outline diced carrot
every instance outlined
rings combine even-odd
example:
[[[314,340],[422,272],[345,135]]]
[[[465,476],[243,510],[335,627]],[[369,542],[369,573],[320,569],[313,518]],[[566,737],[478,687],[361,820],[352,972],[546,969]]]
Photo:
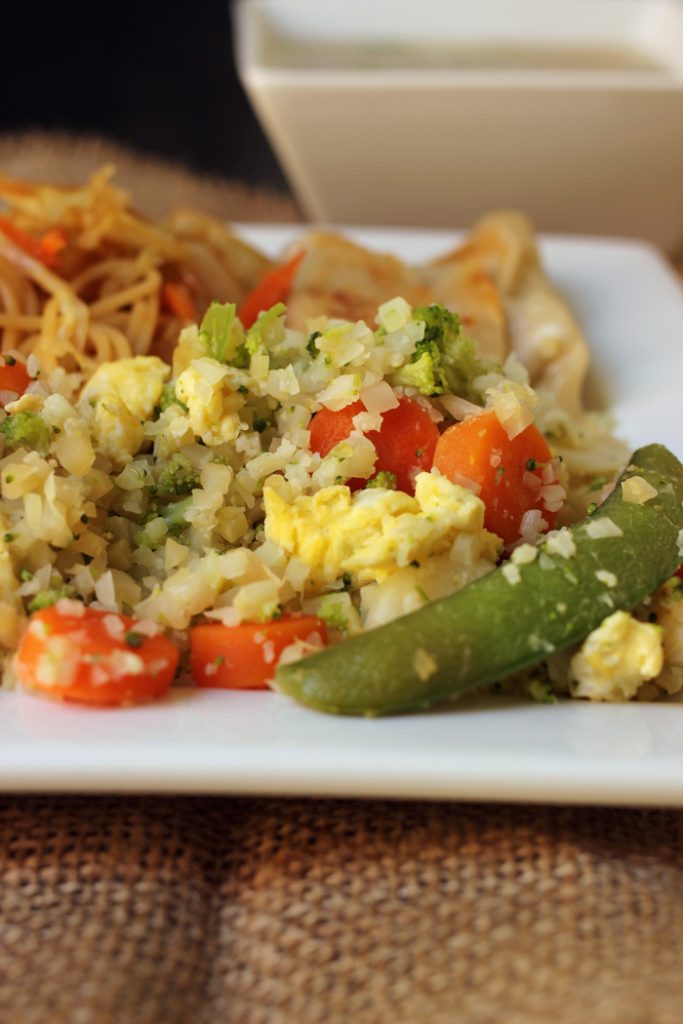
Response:
[[[25,362],[6,355],[0,356],[0,391],[13,392],[19,397],[24,393],[31,380]],[[5,403],[0,402],[0,407]]]
[[[398,406],[382,414],[382,424],[379,431],[369,431],[364,435],[374,444],[377,454],[375,473],[385,471],[395,474],[397,488],[408,493],[414,493],[414,480],[418,472],[430,470],[439,437],[438,429],[427,410],[413,399],[404,396],[399,399]],[[327,455],[336,445],[347,438],[354,428],[353,418],[366,410],[362,402],[358,401],[336,411],[323,408],[314,416],[310,426],[311,449],[323,456]],[[365,480],[352,480],[348,483],[354,489],[364,486]]]
[[[509,438],[494,411],[487,411],[451,426],[442,434],[436,447],[433,466],[455,482],[464,477],[480,486],[479,495],[486,506],[485,527],[509,543],[519,539],[523,514],[532,509],[539,509],[548,526],[553,525],[557,513],[546,510],[541,498],[543,468],[551,460],[552,455],[545,439],[536,426],[531,424],[513,438]]]
[[[257,285],[243,300],[238,311],[239,318],[245,328],[252,326],[261,312],[269,309],[278,302],[286,302],[289,295],[296,272],[304,256],[304,251],[299,251],[287,263],[277,266],[266,274]]]
[[[297,641],[309,642],[316,646],[326,645],[328,638],[325,622],[314,616],[286,616],[266,623],[245,623],[232,627],[216,623],[197,625],[190,630],[190,661],[193,678],[199,687],[229,689],[268,689],[268,681],[273,678],[278,660],[285,648]]]
[[[68,237],[65,231],[60,228],[53,228],[44,234],[39,241],[39,246],[41,254],[39,258],[48,266],[54,268],[58,266],[58,256],[68,243]]]
[[[21,229],[6,217],[0,215],[0,230],[6,237],[30,256],[42,262],[53,269],[57,267],[59,254],[68,242],[68,238],[64,230],[60,228],[51,229],[42,236],[37,238]]]
[[[165,282],[162,287],[162,300],[170,312],[180,320],[189,323],[195,322],[197,318],[196,308],[189,289],[181,282]]]
[[[53,698],[93,705],[124,705],[154,699],[164,694],[172,682],[179,659],[179,651],[169,639],[160,634],[150,636],[140,630],[141,622],[119,614],[82,606],[76,601],[62,600],[33,614],[19,644],[14,663],[15,674],[23,685]]]

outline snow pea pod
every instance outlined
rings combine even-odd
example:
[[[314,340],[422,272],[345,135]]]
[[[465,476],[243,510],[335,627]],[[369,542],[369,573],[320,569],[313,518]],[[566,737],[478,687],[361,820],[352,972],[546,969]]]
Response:
[[[454,594],[377,629],[278,669],[275,688],[309,707],[339,714],[378,715],[422,709],[501,679],[579,641],[615,610],[633,608],[675,572],[683,559],[683,465],[664,446],[653,444],[637,450],[610,497],[589,517],[568,530],[561,545],[545,542],[534,562],[498,568]]]

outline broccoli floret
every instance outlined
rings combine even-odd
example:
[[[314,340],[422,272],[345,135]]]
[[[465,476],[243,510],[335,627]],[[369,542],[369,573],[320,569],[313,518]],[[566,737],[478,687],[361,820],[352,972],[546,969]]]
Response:
[[[161,395],[157,406],[158,414],[163,412],[172,405],[176,404],[181,407],[186,412],[188,407],[178,398],[173,384],[168,383],[163,385]]]
[[[180,453],[176,453],[170,458],[161,471],[157,480],[157,492],[160,497],[186,495],[199,484],[199,477],[194,467],[188,458]]]
[[[322,599],[318,609],[318,615],[326,624],[329,628],[338,630],[343,632],[347,632],[349,624],[347,616],[340,601],[335,599],[334,595],[330,595]]]
[[[244,338],[244,330],[236,315],[236,306],[231,303],[222,304],[214,301],[206,311],[199,330],[199,337],[206,347],[207,353],[211,358],[223,363],[234,363],[239,350]]]
[[[47,452],[52,434],[49,428],[38,414],[25,410],[10,415],[0,425],[0,432],[5,435],[7,446],[13,446],[23,445],[39,451],[43,454]]]
[[[389,471],[380,471],[373,477],[369,479],[365,485],[365,489],[378,488],[393,490],[397,490],[397,475]]]
[[[66,598],[72,598],[74,593],[73,587],[66,585],[58,587],[47,588],[37,593],[28,604],[27,610],[32,613],[48,607],[54,604],[61,599]]]
[[[423,395],[436,395],[448,392],[481,404],[482,394],[472,385],[475,378],[490,371],[493,367],[479,359],[475,341],[465,336],[458,316],[438,303],[430,306],[415,308],[412,321],[425,324],[423,339],[418,342],[411,362],[401,368],[394,374],[393,383],[397,385],[417,387]]]
[[[192,503],[192,495],[179,501],[170,503],[160,507],[155,505],[134,534],[135,545],[155,551],[166,542],[167,537],[175,537],[182,533],[187,524],[185,520],[185,513]],[[155,529],[150,530],[150,526],[162,518],[166,525],[166,532],[161,534]]]
[[[441,353],[435,343],[422,341],[417,343],[416,351],[411,362],[400,368],[394,376],[394,383],[406,387],[416,387],[423,395],[438,395],[443,393],[446,389],[445,377],[443,373]]]

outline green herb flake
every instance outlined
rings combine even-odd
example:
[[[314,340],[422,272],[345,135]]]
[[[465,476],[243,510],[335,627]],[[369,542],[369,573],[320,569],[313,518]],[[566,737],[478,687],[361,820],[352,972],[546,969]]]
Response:
[[[318,353],[318,348],[316,344],[317,339],[321,337],[322,333],[318,331],[313,331],[309,336],[307,343],[306,348],[309,354],[314,358]]]
[[[32,613],[54,605],[58,601],[64,598],[72,598],[74,593],[73,588],[67,585],[57,587],[51,587],[38,592],[29,603],[27,607],[29,612]]]

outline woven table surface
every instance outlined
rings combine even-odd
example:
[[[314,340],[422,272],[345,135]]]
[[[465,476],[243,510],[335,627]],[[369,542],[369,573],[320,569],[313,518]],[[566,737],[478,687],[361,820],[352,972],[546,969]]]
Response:
[[[683,976],[679,946],[683,935],[683,813],[676,811],[315,800],[0,796],[0,1024],[477,1024],[683,1024]],[[75,182],[103,162],[114,162],[141,209],[160,215],[168,204],[194,204],[230,220],[294,220],[298,212],[289,198],[194,175],[95,141],[31,137],[0,140],[0,169],[4,174]]]

